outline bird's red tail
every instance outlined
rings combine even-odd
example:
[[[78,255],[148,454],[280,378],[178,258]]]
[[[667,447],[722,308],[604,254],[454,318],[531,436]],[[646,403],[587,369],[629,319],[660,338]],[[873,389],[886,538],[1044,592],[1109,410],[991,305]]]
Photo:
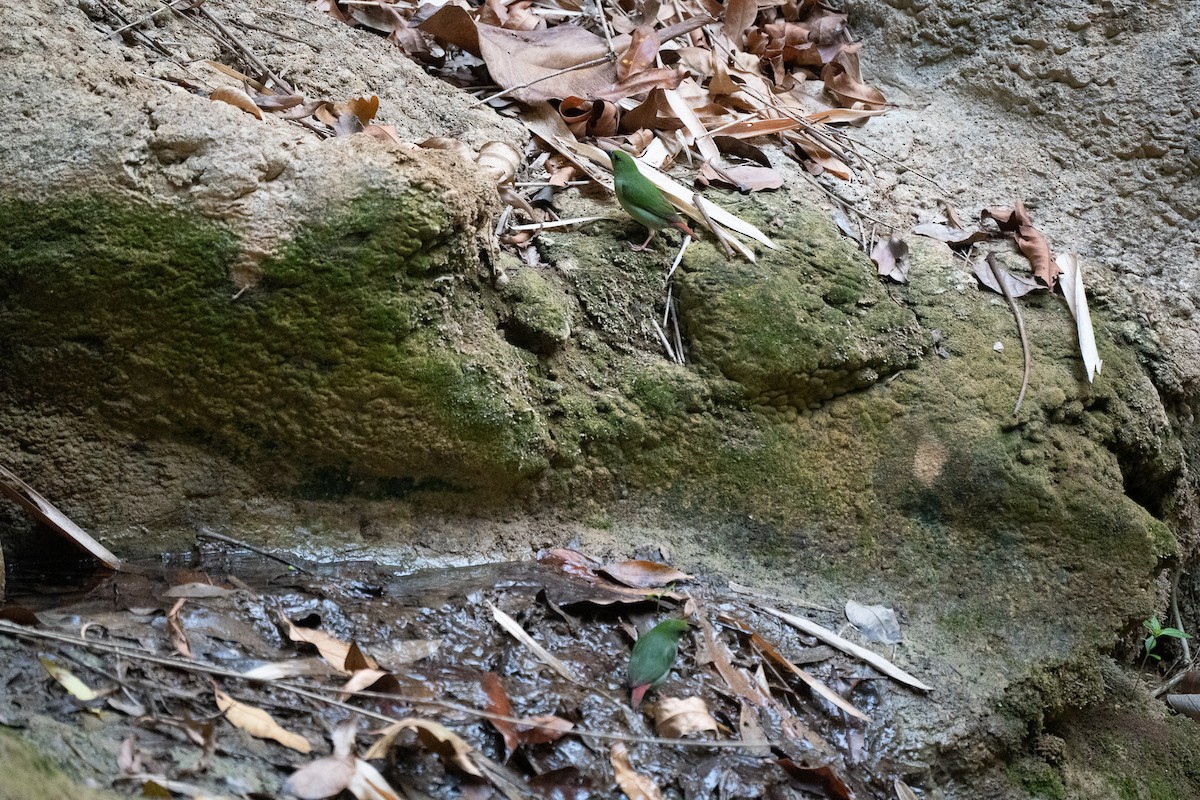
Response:
[[[650,687],[650,684],[644,684],[635,687],[632,689],[631,698],[631,706],[634,708],[638,708],[644,696]]]
[[[678,221],[671,224],[671,225],[694,239],[698,238],[696,234],[682,221]]]

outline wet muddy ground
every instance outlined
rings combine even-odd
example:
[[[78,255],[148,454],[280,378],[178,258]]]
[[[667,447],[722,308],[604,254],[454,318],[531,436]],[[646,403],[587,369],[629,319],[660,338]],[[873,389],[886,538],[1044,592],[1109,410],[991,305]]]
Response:
[[[904,649],[871,644],[836,611],[806,608],[800,598],[756,596],[715,576],[694,578],[649,561],[602,565],[568,549],[544,552],[538,561],[405,571],[367,562],[287,567],[257,556],[210,547],[134,575],[16,570],[0,631],[0,722],[96,786],[140,794],[240,797],[332,796],[345,787],[362,797],[502,797],[856,798],[893,797],[904,769],[881,755],[890,738],[884,705],[910,689],[760,609],[774,606],[837,630],[920,676],[923,664],[910,663]],[[672,615],[692,622],[668,679],[634,709],[624,674],[637,633]],[[548,653],[540,655],[512,633],[517,625]],[[835,695],[840,708],[810,688],[814,678]]]

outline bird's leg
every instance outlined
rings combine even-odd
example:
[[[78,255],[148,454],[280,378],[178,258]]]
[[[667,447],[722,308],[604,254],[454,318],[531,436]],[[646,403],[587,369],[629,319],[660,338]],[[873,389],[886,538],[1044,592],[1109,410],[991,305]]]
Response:
[[[646,239],[640,246],[636,245],[631,245],[631,250],[638,252],[642,252],[648,249],[649,242],[652,240],[656,232],[653,228],[650,228],[648,237]]]

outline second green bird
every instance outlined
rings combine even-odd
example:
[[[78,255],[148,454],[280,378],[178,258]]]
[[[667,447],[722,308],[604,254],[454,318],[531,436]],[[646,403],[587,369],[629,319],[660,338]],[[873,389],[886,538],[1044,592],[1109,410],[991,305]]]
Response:
[[[628,683],[632,690],[631,697],[631,705],[635,708],[639,706],[644,695],[651,687],[656,687],[665,681],[670,672],[675,660],[680,639],[689,629],[689,623],[685,619],[672,618],[661,622],[638,638],[632,652],[627,673]]]
[[[696,239],[694,232],[685,224],[677,211],[658,188],[640,172],[634,158],[622,150],[616,149],[609,152],[614,177],[614,188],[617,199],[622,208],[650,231],[647,238],[640,246],[630,245],[634,251],[645,251],[657,231],[667,227],[674,227]]]

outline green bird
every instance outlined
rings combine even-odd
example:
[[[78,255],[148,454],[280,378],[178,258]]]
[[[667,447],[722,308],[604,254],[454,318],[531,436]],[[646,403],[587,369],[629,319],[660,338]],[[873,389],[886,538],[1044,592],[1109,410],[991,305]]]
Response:
[[[631,704],[635,709],[639,706],[645,694],[650,688],[658,686],[666,680],[676,658],[679,640],[690,627],[685,619],[672,618],[661,622],[641,636],[636,642],[632,652],[627,672],[628,683],[632,690],[631,697]]]
[[[631,246],[634,251],[645,251],[657,231],[667,227],[674,227],[695,238],[695,234],[682,220],[679,214],[662,193],[648,178],[641,174],[633,157],[618,148],[609,152],[614,176],[614,188],[617,199],[622,208],[638,222],[648,229],[649,235],[640,246]]]

